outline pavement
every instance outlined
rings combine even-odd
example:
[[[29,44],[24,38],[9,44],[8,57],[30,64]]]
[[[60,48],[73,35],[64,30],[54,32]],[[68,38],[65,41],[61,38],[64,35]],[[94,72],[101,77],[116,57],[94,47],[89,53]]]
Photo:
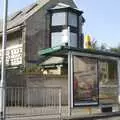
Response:
[[[68,117],[68,107],[66,106],[62,106],[61,113],[62,113],[61,116],[62,119],[60,119],[59,108],[60,107],[54,108],[54,106],[51,110],[51,107],[34,107],[30,108],[24,107],[25,108],[17,107],[11,107],[7,108],[7,118],[6,120],[120,120],[120,113],[118,112],[119,110],[119,108],[115,106],[113,108],[114,113],[109,113],[109,115],[106,114],[108,113],[102,113],[101,115],[101,111],[100,108],[96,107],[91,107],[93,108],[87,107],[85,107],[73,109],[71,110],[72,114],[71,117]],[[99,116],[97,117],[94,116]],[[116,112],[116,116],[115,114]],[[111,117],[108,117],[109,116]]]
[[[16,117],[10,118],[6,118],[6,120],[62,120],[57,116],[51,115],[53,116],[36,116],[22,117]]]
[[[99,120],[120,120],[120,117],[112,117],[110,118],[106,118],[102,119],[104,118],[100,119],[96,119]]]
[[[104,112],[106,113],[94,114],[83,116],[79,116],[79,115],[67,117],[62,120],[104,120],[108,119],[115,120],[115,118],[119,119],[120,120],[120,112]]]

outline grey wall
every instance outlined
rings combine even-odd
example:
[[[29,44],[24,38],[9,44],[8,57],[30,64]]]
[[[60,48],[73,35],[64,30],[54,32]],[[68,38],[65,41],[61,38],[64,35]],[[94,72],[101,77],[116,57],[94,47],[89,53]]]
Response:
[[[36,88],[35,87],[39,88],[42,87],[40,88],[45,87],[61,87],[62,91],[62,104],[65,105],[66,105],[68,101],[67,102],[68,91],[67,80],[67,76],[48,76],[32,75],[28,75],[30,76],[26,76],[26,84],[28,88],[32,87]],[[34,94],[31,94],[31,101],[34,101],[30,104],[34,104],[34,105],[39,103],[43,103],[39,101],[43,100],[42,99],[41,96],[42,98],[42,94],[44,94],[44,92],[42,93],[41,91],[40,95],[35,96],[35,92]],[[46,102],[50,103],[51,98],[49,97],[48,96],[48,101]],[[59,92],[58,94],[58,89],[56,92],[56,96],[58,96]],[[49,94],[53,95],[52,94],[51,91]],[[47,92],[46,95],[47,97]]]
[[[18,74],[17,69],[16,72],[12,70],[12,71],[7,74],[7,87],[11,87],[7,90],[7,103],[12,103],[12,106],[15,103],[22,103],[17,101],[20,101],[22,97],[23,99],[24,97],[24,104],[39,105],[45,105],[54,104],[54,102],[50,100],[52,100],[53,99],[57,105],[59,102],[59,90],[54,88],[57,87],[61,87],[62,91],[62,105],[67,105],[68,99],[67,101],[68,95],[67,77],[68,76],[44,76],[36,74],[32,75],[23,75]],[[19,96],[21,96],[21,98],[18,97],[16,93],[18,92],[19,90]],[[13,99],[11,99],[11,95],[13,95],[13,93],[15,94]],[[46,99],[47,96],[47,103],[44,103],[44,102]],[[51,88],[49,90],[49,87],[53,87]],[[24,90],[24,92],[22,91],[20,90]],[[23,88],[25,89],[20,89]],[[47,88],[44,88],[45,87]]]
[[[40,49],[51,47],[48,45],[50,45],[49,36],[50,36],[49,33],[49,29],[50,19],[48,13],[47,15],[47,10],[55,5],[59,2],[63,2],[63,3],[71,5],[72,7],[76,7],[76,6],[73,1],[74,0],[50,0],[50,2],[43,7],[33,15],[26,21],[26,25],[27,29],[26,28],[27,33],[26,38],[27,36],[26,43],[26,56],[27,60],[34,60],[38,59],[38,58],[37,54]]]

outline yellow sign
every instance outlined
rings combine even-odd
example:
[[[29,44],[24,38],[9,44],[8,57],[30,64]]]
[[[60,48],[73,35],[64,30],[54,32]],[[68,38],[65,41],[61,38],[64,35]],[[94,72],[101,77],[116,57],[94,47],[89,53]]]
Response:
[[[90,35],[86,35],[84,39],[84,48],[90,49],[91,47],[92,49],[92,43],[91,36]]]

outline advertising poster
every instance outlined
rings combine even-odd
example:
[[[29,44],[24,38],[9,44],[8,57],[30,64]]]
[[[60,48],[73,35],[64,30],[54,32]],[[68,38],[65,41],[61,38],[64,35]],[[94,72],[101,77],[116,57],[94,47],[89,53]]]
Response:
[[[94,105],[98,105],[98,87],[97,70],[97,61],[96,59],[92,59],[87,57],[74,56],[74,67],[73,78],[74,76],[73,81],[73,103],[74,101],[73,105],[76,106]]]

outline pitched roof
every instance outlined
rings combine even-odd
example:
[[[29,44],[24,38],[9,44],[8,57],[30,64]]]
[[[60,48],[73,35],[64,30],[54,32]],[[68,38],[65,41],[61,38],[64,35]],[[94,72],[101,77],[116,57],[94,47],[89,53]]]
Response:
[[[24,22],[31,16],[41,8],[45,5],[51,1],[53,0],[39,0],[39,2],[34,3],[28,6],[22,10],[18,11],[14,13],[10,16],[8,18],[8,22],[7,26],[8,32],[12,30],[10,29],[15,29],[15,31],[18,27],[19,29],[19,26],[23,25]],[[64,3],[67,2],[65,3],[70,3],[71,5],[71,7],[76,7],[76,6],[72,0],[59,0],[59,3],[60,2]],[[0,21],[0,34],[2,31],[2,25]],[[57,2],[58,2],[58,1],[56,0],[54,1]]]
[[[62,9],[67,10],[69,10],[79,14],[80,15],[84,12],[82,11],[81,11],[76,8],[71,7],[71,6],[64,3],[57,3],[57,5],[50,9],[50,11],[54,11],[57,10],[58,11]]]
[[[19,26],[23,24],[24,22],[25,21],[36,12],[42,7],[48,3],[50,1],[48,0],[41,0],[40,3],[41,4],[35,3],[34,3],[28,6],[22,10],[18,11],[14,13],[10,16],[9,15],[7,27],[8,30]],[[2,24],[0,24],[0,33],[2,30]]]
[[[45,66],[53,64],[56,65],[54,64],[58,65],[56,64],[62,64],[64,62],[64,58],[62,57],[56,57],[52,56],[54,57],[50,57],[41,63],[40,64],[41,66]]]

